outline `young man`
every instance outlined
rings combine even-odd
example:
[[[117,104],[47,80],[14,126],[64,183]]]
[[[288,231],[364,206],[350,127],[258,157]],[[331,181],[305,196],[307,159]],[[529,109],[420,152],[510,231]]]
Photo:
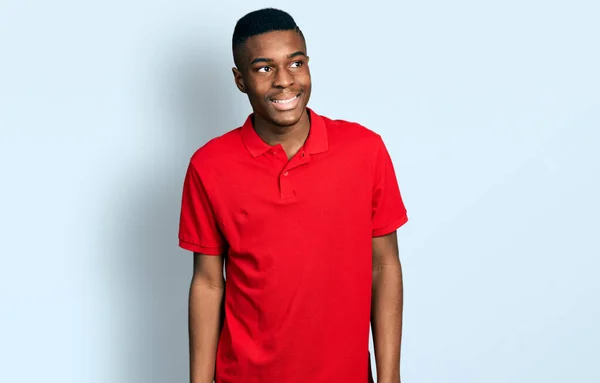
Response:
[[[378,379],[380,383],[400,383],[399,367],[402,319],[402,276],[395,231],[408,220],[390,157],[379,135],[356,123],[326,118],[307,107],[311,92],[311,79],[304,36],[289,14],[276,9],[263,9],[248,14],[238,21],[233,34],[234,80],[239,90],[247,95],[253,111],[242,126],[208,142],[192,156],[184,183],[179,238],[180,247],[194,252],[194,270],[189,299],[189,324],[192,383],[294,383],[364,383],[372,381],[369,352],[369,325],[372,325]]]

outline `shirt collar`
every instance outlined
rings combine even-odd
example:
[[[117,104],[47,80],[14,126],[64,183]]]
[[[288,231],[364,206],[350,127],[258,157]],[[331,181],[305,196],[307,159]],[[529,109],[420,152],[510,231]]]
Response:
[[[328,147],[328,140],[326,127],[324,119],[308,107],[307,110],[310,114],[311,125],[310,126],[310,131],[304,146],[305,150],[308,154],[317,154],[327,151]],[[253,114],[250,114],[241,128],[241,135],[245,146],[253,157],[259,157],[268,151],[271,147],[270,145],[263,141],[254,129],[252,122]]]

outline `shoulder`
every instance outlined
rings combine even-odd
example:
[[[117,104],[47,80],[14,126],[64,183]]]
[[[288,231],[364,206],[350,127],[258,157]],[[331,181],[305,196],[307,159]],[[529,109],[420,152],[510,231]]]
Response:
[[[193,153],[191,157],[191,162],[195,164],[210,164],[216,162],[220,162],[226,158],[230,157],[232,153],[236,153],[241,148],[243,148],[243,144],[240,133],[241,128],[237,128],[219,136],[211,139]]]
[[[382,137],[375,131],[358,122],[342,119],[334,119],[326,117],[321,117],[324,119],[328,134],[330,145],[337,146],[339,145],[347,147],[359,147],[368,150],[378,150],[382,143]]]
[[[240,133],[241,128],[238,127],[220,136],[211,139],[193,153],[190,159],[190,166],[194,167],[197,172],[214,171],[225,165],[223,164],[232,158],[244,148]]]

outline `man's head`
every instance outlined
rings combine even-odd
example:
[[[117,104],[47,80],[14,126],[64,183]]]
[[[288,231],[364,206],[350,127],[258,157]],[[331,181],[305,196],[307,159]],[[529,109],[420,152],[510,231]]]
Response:
[[[285,12],[270,7],[249,13],[240,19],[235,26],[232,42],[234,61],[236,66],[233,70],[235,82],[239,90],[247,94],[255,114],[272,124],[282,127],[290,126],[296,124],[302,116],[310,97],[311,82],[306,45],[303,34],[291,16]]]

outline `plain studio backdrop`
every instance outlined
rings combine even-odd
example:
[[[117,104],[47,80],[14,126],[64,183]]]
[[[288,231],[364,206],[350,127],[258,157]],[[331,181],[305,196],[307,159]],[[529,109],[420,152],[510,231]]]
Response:
[[[382,135],[391,153],[411,221],[398,232],[405,279],[405,315],[401,370],[405,383],[600,383],[600,235],[600,154],[600,5],[596,0],[546,1],[371,1],[359,3],[159,0],[50,1],[4,0],[0,2],[0,258],[0,382],[139,383],[185,382],[188,378],[187,299],[193,255],[178,248],[177,235],[182,182],[189,158],[207,140],[241,125],[250,111],[248,100],[233,86],[230,40],[235,22],[249,10],[276,5],[291,13],[306,34],[314,83],[311,105],[319,114],[359,122]]]

